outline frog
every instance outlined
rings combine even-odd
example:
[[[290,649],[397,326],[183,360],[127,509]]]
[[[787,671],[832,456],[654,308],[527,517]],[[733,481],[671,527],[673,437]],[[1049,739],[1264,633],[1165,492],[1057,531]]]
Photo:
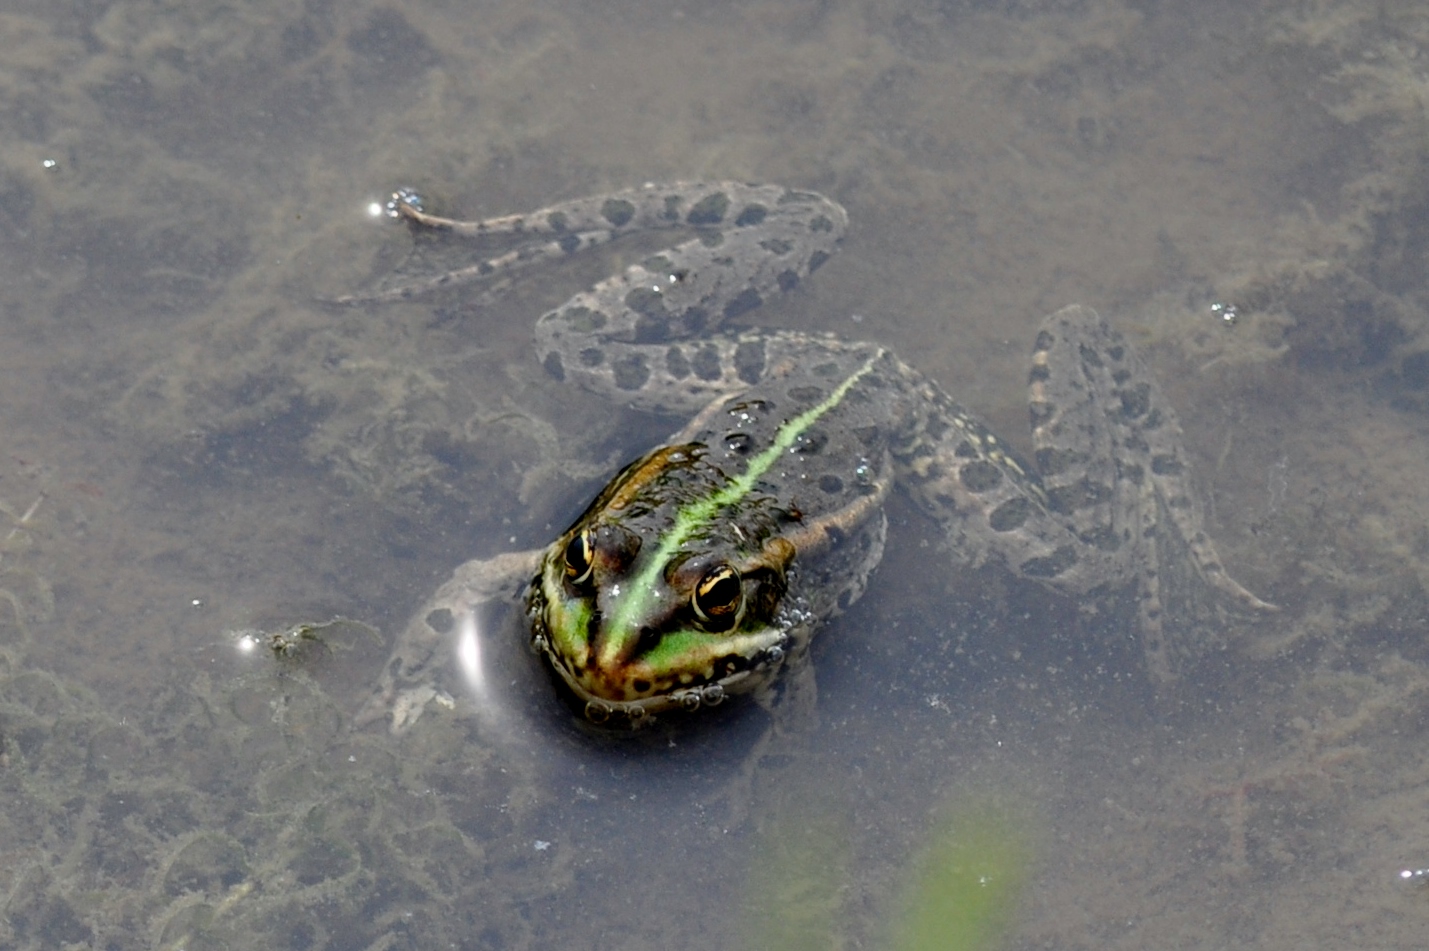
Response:
[[[861,597],[885,550],[889,494],[900,490],[940,526],[954,567],[999,562],[1014,576],[1079,599],[1136,586],[1142,654],[1151,680],[1169,682],[1198,645],[1176,642],[1165,625],[1162,576],[1188,578],[1218,606],[1257,613],[1277,609],[1231,577],[1208,534],[1179,423],[1151,374],[1121,333],[1089,306],[1070,305],[1042,319],[1033,344],[1028,386],[1032,452],[1026,459],[931,378],[880,344],[832,335],[747,326],[746,316],[772,297],[793,292],[835,255],[849,226],[844,206],[820,193],[770,184],[692,181],[648,185],[550,205],[535,212],[467,221],[431,214],[412,190],[394,192],[386,212],[420,231],[516,241],[518,247],[453,271],[345,302],[378,304],[501,279],[637,232],[680,229],[685,236],[569,298],[535,320],[536,357],[551,382],[577,386],[617,406],[687,419],[671,437],[618,471],[572,524],[544,547],[467,561],[413,614],[357,722],[388,718],[393,732],[409,730],[432,700],[452,701],[435,686],[460,618],[492,602],[521,603],[531,647],[589,723],[624,729],[706,709],[744,693],[766,698],[785,672],[805,664],[813,634]],[[1163,575],[1167,551],[1181,563]]]

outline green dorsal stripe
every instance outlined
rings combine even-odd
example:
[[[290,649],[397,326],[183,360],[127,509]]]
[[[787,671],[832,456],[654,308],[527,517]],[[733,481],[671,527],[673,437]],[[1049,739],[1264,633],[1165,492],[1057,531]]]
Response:
[[[864,363],[862,367],[840,383],[826,399],[785,423],[776,433],[770,445],[751,459],[745,471],[717,492],[687,505],[676,514],[672,527],[665,535],[659,548],[631,584],[612,618],[611,632],[622,631],[628,639],[637,637],[636,624],[645,614],[659,577],[672,557],[695,533],[713,520],[721,508],[734,504],[748,495],[758,481],[810,426],[843,400],[854,385],[871,370],[884,351],[880,350]],[[614,661],[626,646],[612,639],[601,647],[602,660]]]

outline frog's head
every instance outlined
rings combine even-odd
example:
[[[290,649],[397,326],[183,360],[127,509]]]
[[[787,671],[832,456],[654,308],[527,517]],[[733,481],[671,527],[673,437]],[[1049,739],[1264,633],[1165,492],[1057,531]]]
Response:
[[[661,472],[692,457],[670,457],[669,447],[628,468],[576,523],[547,549],[527,600],[535,645],[585,708],[586,716],[593,721],[637,722],[646,715],[673,708],[690,710],[720,702],[727,694],[745,692],[765,683],[780,669],[790,649],[791,635],[780,611],[796,546],[777,532],[754,534],[732,519],[711,516],[700,502],[681,506],[675,519],[642,518],[628,485],[621,490],[621,481],[650,475],[651,464]]]

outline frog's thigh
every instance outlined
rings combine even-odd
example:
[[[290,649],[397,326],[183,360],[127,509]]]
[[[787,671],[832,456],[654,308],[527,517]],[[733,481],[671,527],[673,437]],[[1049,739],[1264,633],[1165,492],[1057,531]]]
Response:
[[[1019,575],[1071,593],[1081,593],[1105,583],[1118,574],[1117,561],[1106,551],[1082,542],[1064,516],[1050,509],[1035,478],[986,426],[960,408],[931,383],[927,387],[930,422],[914,440],[916,448],[901,459],[901,481],[912,497],[943,525],[955,556],[974,566],[995,555]]]

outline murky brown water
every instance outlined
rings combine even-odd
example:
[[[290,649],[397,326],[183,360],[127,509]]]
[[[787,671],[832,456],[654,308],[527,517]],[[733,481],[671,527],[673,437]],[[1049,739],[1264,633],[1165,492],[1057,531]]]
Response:
[[[1429,866],[1429,606],[1429,343],[1424,108],[1429,91],[1429,18],[1416,3],[905,2],[330,4],[10,4],[0,30],[0,948],[750,947],[774,941],[751,889],[793,836],[820,872],[789,888],[809,947],[885,947],[912,856],[948,803],[993,798],[1027,820],[1032,861],[1006,943],[1015,948],[1419,948],[1429,920],[1429,892],[1395,884],[1400,868]],[[843,252],[814,282],[757,319],[875,338],[893,346],[1017,440],[1025,433],[1025,358],[1038,317],[1071,301],[1101,308],[1149,354],[1185,422],[1228,562],[1283,613],[1226,630],[1227,648],[1161,704],[1152,703],[1131,630],[986,570],[969,579],[941,569],[935,529],[899,505],[888,558],[865,599],[816,644],[820,716],[764,744],[765,714],[738,709],[693,732],[608,744],[569,726],[512,635],[500,687],[512,704],[501,719],[437,712],[400,740],[348,726],[404,618],[459,560],[543,542],[617,464],[669,428],[668,421],[625,421],[546,381],[529,355],[531,317],[613,265],[610,257],[529,281],[480,313],[450,300],[341,311],[319,301],[442,256],[365,213],[393,185],[415,184],[440,208],[475,217],[656,179],[732,177],[813,187],[845,203],[854,222]],[[352,617],[291,659],[238,650],[237,631]],[[1239,308],[1234,327],[1211,312],[1217,301]]]

